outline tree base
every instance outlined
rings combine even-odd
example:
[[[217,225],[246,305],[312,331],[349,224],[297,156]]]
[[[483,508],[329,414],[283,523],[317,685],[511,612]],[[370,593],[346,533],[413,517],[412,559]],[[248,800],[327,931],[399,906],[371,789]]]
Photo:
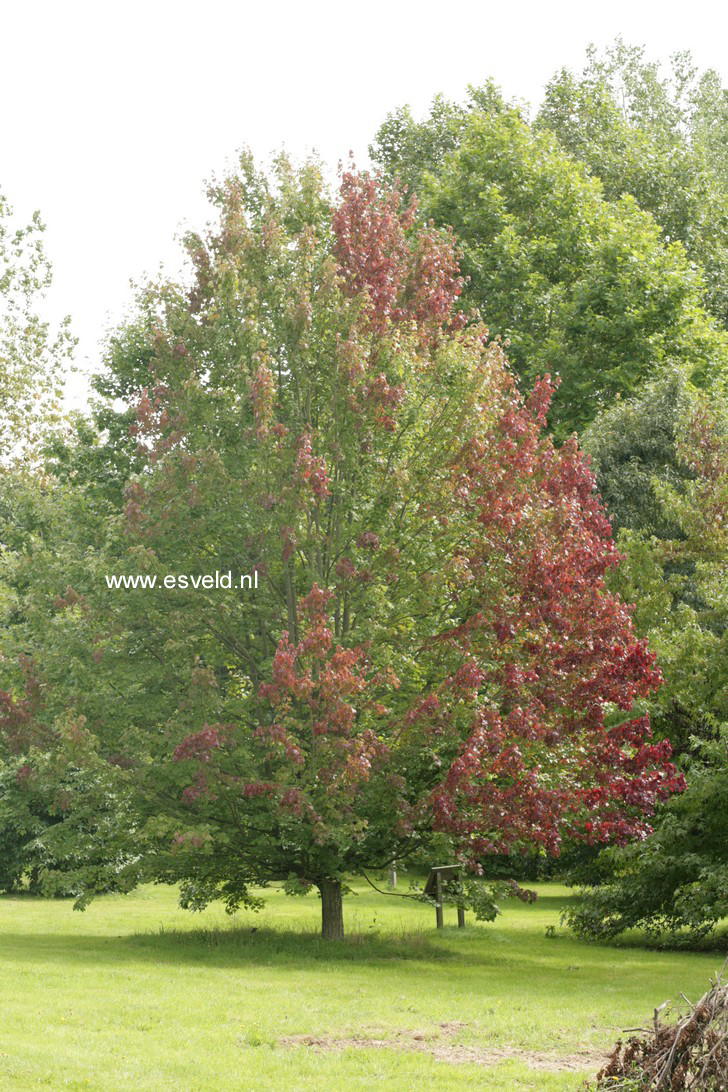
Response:
[[[322,908],[322,938],[329,940],[338,940],[344,938],[342,886],[340,880],[322,880],[318,885],[321,896]]]

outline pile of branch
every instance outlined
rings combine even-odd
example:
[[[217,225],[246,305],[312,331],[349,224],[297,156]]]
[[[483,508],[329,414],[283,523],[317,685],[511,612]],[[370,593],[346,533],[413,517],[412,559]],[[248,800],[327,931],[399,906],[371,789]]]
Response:
[[[689,1007],[688,1013],[676,1022],[665,1022],[660,1013],[667,1008],[667,1001],[654,1011],[653,1027],[648,1029],[638,1028],[627,1030],[643,1032],[642,1036],[629,1038],[626,1043],[618,1041],[608,1063],[597,1075],[596,1089],[627,1090],[634,1092],[674,1092],[678,1090],[699,1090],[703,1092],[726,1092],[728,1088],[728,983],[722,980],[728,960],[712,982],[710,988],[694,1006],[682,995]]]

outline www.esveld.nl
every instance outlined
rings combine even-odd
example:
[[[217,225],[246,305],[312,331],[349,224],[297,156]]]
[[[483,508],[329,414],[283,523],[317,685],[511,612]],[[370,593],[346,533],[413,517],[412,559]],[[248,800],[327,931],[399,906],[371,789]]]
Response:
[[[258,589],[258,571],[251,574],[241,574],[237,582],[233,582],[233,575],[231,571],[221,573],[217,571],[213,574],[198,575],[186,574],[166,574],[158,585],[158,574],[117,575],[105,576],[107,587],[113,589],[153,589],[158,586],[167,589],[214,589],[218,588],[229,589],[233,588],[251,590]]]

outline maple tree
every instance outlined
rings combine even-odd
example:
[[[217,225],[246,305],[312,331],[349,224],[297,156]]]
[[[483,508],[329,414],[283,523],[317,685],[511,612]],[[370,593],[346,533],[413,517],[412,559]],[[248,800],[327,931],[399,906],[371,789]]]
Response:
[[[416,221],[416,204],[371,176],[346,170],[333,203],[312,163],[297,172],[282,158],[271,181],[243,157],[240,171],[210,188],[220,221],[204,235],[189,235],[190,282],[151,284],[140,296],[138,317],[113,340],[103,392],[128,402],[124,416],[137,447],[121,511],[98,534],[98,501],[73,508],[72,559],[36,540],[28,549],[45,573],[43,588],[17,580],[18,596],[33,600],[33,626],[16,626],[11,638],[23,659],[7,656],[0,709],[2,737],[19,793],[48,787],[58,819],[46,835],[63,867],[46,869],[46,885],[74,882],[85,898],[109,884],[123,890],[146,878],[181,883],[182,903],[195,908],[222,897],[229,908],[260,903],[250,888],[283,879],[292,894],[319,888],[325,937],[341,936],[343,881],[443,844],[475,873],[482,873],[489,854],[537,845],[556,854],[563,838],[619,843],[645,832],[655,803],[683,785],[664,742],[653,743],[640,703],[661,681],[653,654],[633,632],[630,611],[604,584],[619,558],[588,467],[573,438],[557,450],[544,429],[553,383],[543,376],[527,397],[520,393],[500,344],[458,306],[463,286],[453,234]],[[164,588],[163,574],[257,573],[258,589]],[[155,589],[114,591],[100,578],[105,571],[157,576]]]

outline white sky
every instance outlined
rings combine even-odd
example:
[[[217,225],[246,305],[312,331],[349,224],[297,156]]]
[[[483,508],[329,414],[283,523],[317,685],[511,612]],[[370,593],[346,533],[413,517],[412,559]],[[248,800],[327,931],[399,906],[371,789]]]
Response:
[[[454,4],[370,0],[357,4],[319,0],[291,3],[168,0],[0,2],[0,187],[23,218],[38,207],[47,225],[46,245],[56,273],[49,301],[50,314],[71,314],[82,367],[93,367],[99,356],[98,341],[108,324],[117,322],[130,298],[129,279],[179,262],[173,236],[184,221],[201,224],[204,220],[203,180],[233,161],[236,149],[247,143],[262,161],[283,145],[297,157],[313,147],[333,166],[352,149],[359,164],[365,163],[367,146],[388,111],[407,101],[419,115],[437,91],[461,99],[467,86],[493,76],[507,94],[537,103],[546,80],[562,65],[581,69],[587,43],[605,46],[619,33],[631,44],[645,44],[652,59],[665,59],[677,49],[690,49],[699,68],[715,67],[728,85],[727,17],[719,0],[695,0],[689,5],[654,0],[478,2],[463,0]],[[83,400],[83,384],[74,381],[75,401]]]

